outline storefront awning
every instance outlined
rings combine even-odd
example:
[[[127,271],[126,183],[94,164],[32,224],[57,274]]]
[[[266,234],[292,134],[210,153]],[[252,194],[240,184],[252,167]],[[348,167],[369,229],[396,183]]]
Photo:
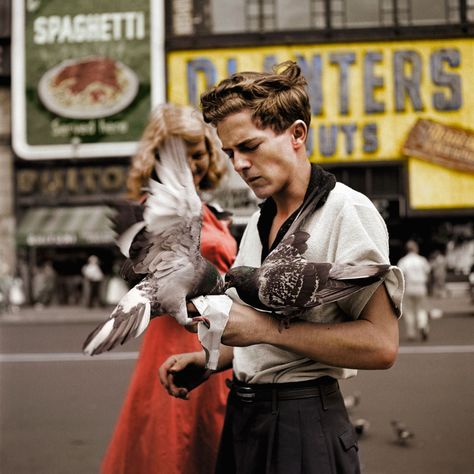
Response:
[[[29,209],[23,217],[17,229],[17,241],[19,245],[34,246],[60,246],[83,245],[100,245],[113,243],[115,236],[110,219],[116,211],[108,206],[81,206],[79,207],[57,207],[53,208],[41,207]]]

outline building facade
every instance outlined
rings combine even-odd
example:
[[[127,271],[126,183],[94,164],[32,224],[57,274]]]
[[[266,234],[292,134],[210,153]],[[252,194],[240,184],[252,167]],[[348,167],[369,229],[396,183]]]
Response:
[[[182,0],[167,2],[167,22],[166,37],[168,97],[172,102],[197,104],[202,91],[227,75],[240,70],[269,70],[277,63],[289,59],[297,61],[305,73],[311,98],[312,120],[308,150],[311,160],[334,172],[338,179],[369,196],[385,218],[390,231],[392,258],[395,262],[403,253],[403,243],[410,238],[418,239],[425,254],[444,248],[449,240],[462,241],[474,238],[473,218],[474,200],[474,91],[471,85],[474,72],[474,2],[469,0],[303,0],[297,2],[286,0]]]
[[[76,276],[90,253],[98,254],[108,274],[119,257],[108,222],[114,202],[124,197],[128,164],[152,107],[165,100],[182,104],[198,105],[200,93],[224,77],[239,70],[267,70],[288,58],[298,62],[307,77],[313,115],[308,148],[309,158],[335,173],[338,179],[369,196],[381,212],[389,227],[392,262],[401,257],[405,240],[415,237],[425,255],[449,245],[456,248],[474,240],[474,90],[471,85],[474,74],[474,0],[179,0],[138,0],[132,4],[125,0],[97,2],[89,0],[74,3],[0,0],[0,228],[1,260],[10,273],[22,271],[30,289],[33,270],[44,261],[53,261],[59,274]],[[80,70],[89,86],[98,68],[115,71],[121,95],[104,105],[99,99],[108,93],[107,89],[93,90],[85,107],[77,100],[64,101],[65,87],[58,87],[60,75]],[[256,207],[256,200],[235,175],[216,196],[222,206],[233,211],[237,236]],[[466,249],[464,260],[474,258]]]

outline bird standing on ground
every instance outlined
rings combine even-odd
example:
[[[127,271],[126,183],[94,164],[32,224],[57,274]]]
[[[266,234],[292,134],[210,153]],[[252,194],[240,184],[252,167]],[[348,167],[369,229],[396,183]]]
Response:
[[[193,320],[187,316],[186,300],[202,295],[213,294],[221,294],[223,290],[223,281],[217,269],[200,254],[200,238],[202,218],[202,204],[194,186],[192,174],[187,161],[184,141],[180,138],[172,136],[164,141],[159,150],[159,158],[156,162],[156,171],[159,181],[149,180],[149,196],[145,204],[143,220],[135,223],[119,237],[117,242],[122,252],[129,259],[125,264],[126,273],[132,274],[138,283],[122,298],[107,320],[99,325],[87,338],[83,345],[83,352],[92,355],[113,349],[118,343],[122,344],[132,337],[138,337],[148,326],[150,318],[164,314],[172,315],[180,324],[185,325]]]
[[[360,404],[361,397],[361,393],[357,391],[352,394],[344,396],[343,401],[344,399],[344,404],[346,408],[348,411],[352,410],[357,406]]]
[[[400,445],[407,445],[409,441],[415,437],[414,433],[408,429],[405,423],[396,420],[392,420],[391,423],[395,433],[397,441]]]

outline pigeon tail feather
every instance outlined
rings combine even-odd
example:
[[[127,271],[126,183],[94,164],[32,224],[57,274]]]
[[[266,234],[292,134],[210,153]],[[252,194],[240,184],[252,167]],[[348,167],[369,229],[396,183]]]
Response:
[[[109,337],[113,330],[114,323],[114,319],[108,319],[106,322],[102,323],[88,336],[84,342],[83,347],[83,352],[87,355],[93,355],[98,347]]]
[[[385,275],[391,267],[389,264],[339,264],[335,263],[329,271],[329,277],[334,279],[345,280],[356,280],[373,277],[379,278]]]

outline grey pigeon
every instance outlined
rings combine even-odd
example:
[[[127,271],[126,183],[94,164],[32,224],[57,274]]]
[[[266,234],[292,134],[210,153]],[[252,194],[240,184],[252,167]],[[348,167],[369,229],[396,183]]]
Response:
[[[133,275],[137,283],[120,301],[107,320],[99,325],[87,338],[83,345],[83,351],[87,354],[94,355],[113,349],[118,343],[122,344],[132,337],[138,337],[147,327],[151,318],[164,314],[172,315],[180,324],[185,325],[191,321],[187,314],[186,300],[197,296],[211,294],[221,294],[223,290],[223,281],[217,269],[200,254],[200,238],[202,219],[202,203],[195,189],[191,171],[187,162],[185,144],[181,138],[172,137],[165,140],[159,149],[159,159],[156,163],[156,171],[159,181],[149,180],[149,195],[146,201],[142,221],[135,222],[119,236],[117,243],[123,254],[128,258],[125,272]]]
[[[391,420],[391,424],[396,436],[396,440],[399,444],[403,446],[407,445],[409,441],[415,437],[414,433],[408,429],[405,423],[397,420]]]
[[[367,420],[363,418],[359,418],[351,422],[357,435],[362,436],[362,435],[366,435],[370,427],[370,422]]]
[[[360,405],[361,393],[357,391],[353,393],[354,394],[344,396],[343,398],[345,407],[348,411],[353,410],[356,406]]]
[[[275,316],[288,325],[289,320],[306,309],[333,302],[352,294],[373,283],[380,280],[390,269],[390,264],[355,264],[321,263],[309,262],[303,255],[307,249],[306,242],[310,235],[306,232],[297,229],[288,237],[284,238],[266,258],[260,268],[245,266],[234,267],[225,275],[225,289],[234,287],[242,301],[256,308],[273,312]]]

